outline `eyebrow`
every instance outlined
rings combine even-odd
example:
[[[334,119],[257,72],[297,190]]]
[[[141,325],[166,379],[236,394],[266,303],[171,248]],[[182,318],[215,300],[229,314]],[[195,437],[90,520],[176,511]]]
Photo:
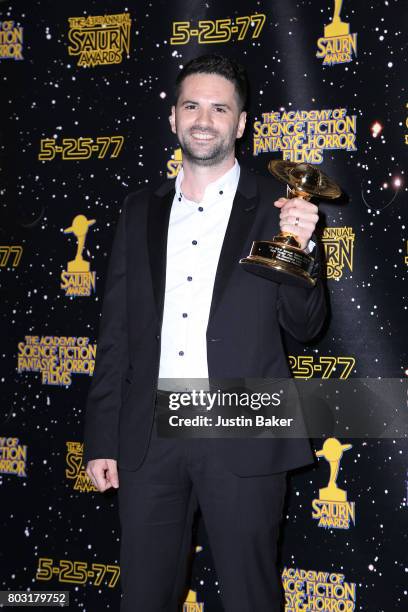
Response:
[[[212,103],[212,106],[221,107],[222,107],[226,108],[230,110],[231,108],[228,104],[224,103]],[[199,102],[192,100],[183,100],[181,103],[181,105],[188,104],[192,104],[199,105]]]

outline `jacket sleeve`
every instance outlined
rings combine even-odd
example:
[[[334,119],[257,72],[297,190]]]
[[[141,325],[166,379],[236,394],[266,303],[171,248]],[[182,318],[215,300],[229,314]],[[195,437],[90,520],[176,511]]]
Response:
[[[84,453],[83,460],[85,464],[91,459],[100,458],[108,458],[117,459],[118,453],[118,437],[119,415],[121,404],[121,392],[123,370],[126,366],[128,342],[126,324],[126,220],[127,198],[123,205],[117,224],[107,270],[97,344],[94,373],[87,398],[85,410],[84,445]]]
[[[314,259],[315,267],[317,278],[316,284],[311,288],[298,287],[281,284],[278,291],[278,319],[281,326],[295,338],[302,342],[307,342],[313,339],[321,329],[327,316],[327,306],[324,285],[322,275],[322,256],[320,250],[320,245],[316,244],[314,250],[311,255]],[[313,234],[312,239],[317,243],[316,237]]]

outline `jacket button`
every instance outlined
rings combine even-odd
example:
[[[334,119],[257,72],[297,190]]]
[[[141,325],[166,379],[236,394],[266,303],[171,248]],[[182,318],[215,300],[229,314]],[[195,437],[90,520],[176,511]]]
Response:
[[[156,335],[156,340],[160,340],[160,335]]]

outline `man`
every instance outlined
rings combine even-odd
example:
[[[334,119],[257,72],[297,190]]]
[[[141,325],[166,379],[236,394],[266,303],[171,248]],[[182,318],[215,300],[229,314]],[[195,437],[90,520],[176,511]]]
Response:
[[[96,366],[86,408],[85,457],[89,477],[100,491],[119,487],[119,508],[122,532],[121,547],[122,612],[176,612],[182,600],[194,511],[200,505],[220,583],[221,599],[226,612],[274,612],[280,610],[280,582],[276,567],[276,545],[288,470],[311,463],[313,457],[307,439],[176,439],[159,437],[154,424],[158,379],[213,378],[284,378],[290,375],[280,335],[281,326],[302,342],[318,334],[327,312],[321,280],[311,289],[286,286],[247,273],[238,262],[248,254],[253,240],[269,239],[280,230],[296,233],[304,250],[314,245],[310,240],[318,218],[316,206],[301,199],[275,198],[281,188],[273,178],[256,177],[239,165],[235,158],[235,141],[245,132],[247,87],[245,71],[238,64],[221,56],[209,55],[192,60],[181,71],[176,82],[176,99],[169,121],[183,151],[183,167],[175,182],[169,181],[151,194],[147,189],[127,197],[118,222],[108,270],[98,344]]]

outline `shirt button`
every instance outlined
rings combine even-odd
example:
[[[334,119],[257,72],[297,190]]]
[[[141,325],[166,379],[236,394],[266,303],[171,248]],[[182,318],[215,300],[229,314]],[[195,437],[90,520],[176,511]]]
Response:
[[[223,195],[224,191],[223,193],[223,190],[220,190],[219,193],[219,195]]]
[[[202,212],[204,209],[201,205],[199,208],[198,206],[198,211]]]
[[[197,245],[198,244],[197,240],[193,240],[192,243],[193,245]]]
[[[182,313],[183,318],[185,318],[189,315],[187,313]]]
[[[182,356],[184,355],[184,351],[179,351],[179,353],[177,353],[181,356]]]
[[[188,276],[187,279],[188,281],[192,281],[192,276]]]

